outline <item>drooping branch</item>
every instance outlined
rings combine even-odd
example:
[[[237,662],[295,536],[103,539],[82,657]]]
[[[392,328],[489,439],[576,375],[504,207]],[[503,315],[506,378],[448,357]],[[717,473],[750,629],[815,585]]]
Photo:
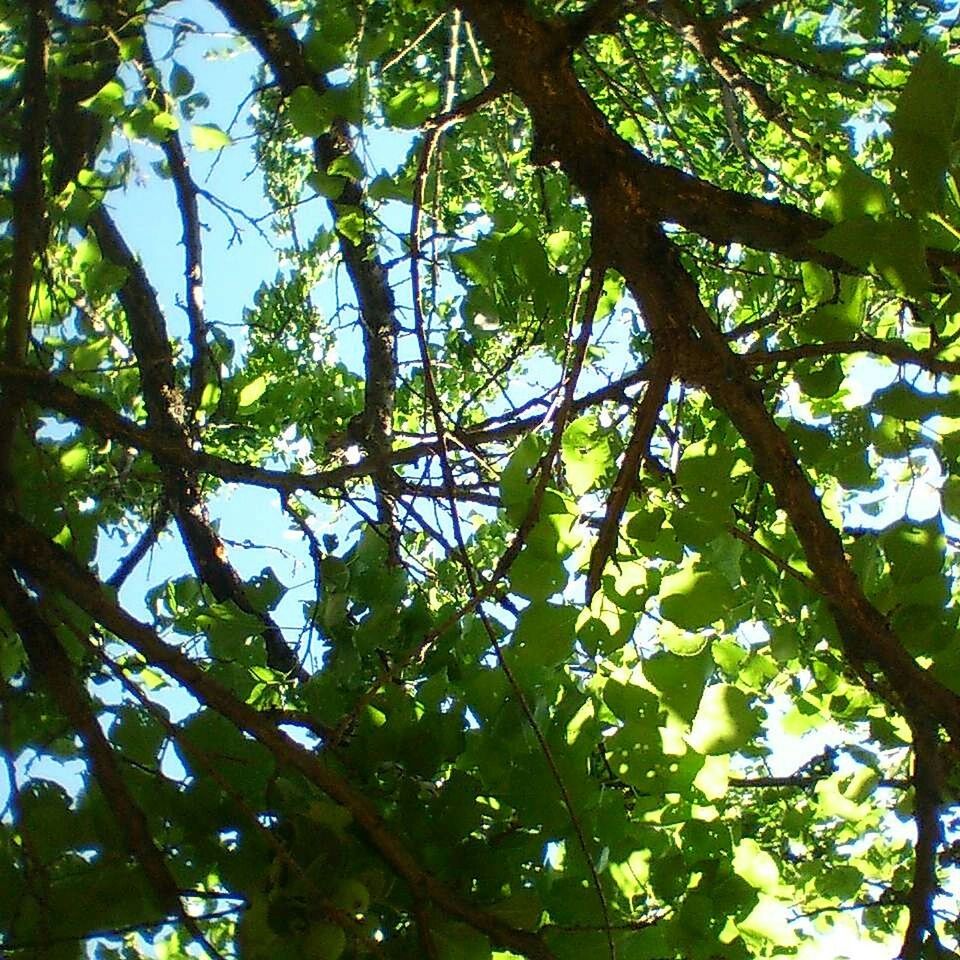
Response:
[[[132,548],[105,582],[110,587],[119,590],[142,559],[153,549],[170,518],[169,510],[164,503],[157,507],[148,525]]]

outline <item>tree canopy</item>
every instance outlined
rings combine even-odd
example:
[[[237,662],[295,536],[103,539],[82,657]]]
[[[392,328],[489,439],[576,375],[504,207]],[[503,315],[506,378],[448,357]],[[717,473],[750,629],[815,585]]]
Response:
[[[825,942],[906,960],[956,956],[960,715],[957,554],[960,513],[960,64],[950,38],[956,9],[933,0],[590,0],[212,0],[8,0],[0,5],[0,259],[0,746],[7,766],[0,831],[0,949],[5,957],[423,958],[427,960],[825,957]]]

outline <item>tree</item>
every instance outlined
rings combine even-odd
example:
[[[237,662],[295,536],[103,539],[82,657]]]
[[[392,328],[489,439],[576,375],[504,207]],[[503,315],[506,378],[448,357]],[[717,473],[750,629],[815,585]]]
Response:
[[[948,10],[936,3],[631,0],[311,0],[215,0],[214,5],[33,0],[3,4],[2,159],[3,356],[0,366],[0,734],[9,785],[0,831],[0,936],[5,957],[122,956],[480,958],[732,958],[820,954],[829,931],[852,928],[907,960],[955,955],[960,654],[955,578],[960,497],[960,185],[954,167],[960,82]],[[251,304],[229,291],[250,278],[206,273],[252,246],[273,252]],[[152,196],[178,219],[179,249],[151,250],[133,221],[153,216]],[[289,551],[312,569],[304,588],[284,558],[249,575],[259,545]],[[270,507],[241,519],[222,504],[225,489],[254,489]],[[250,86],[237,90],[228,54],[240,55]]]

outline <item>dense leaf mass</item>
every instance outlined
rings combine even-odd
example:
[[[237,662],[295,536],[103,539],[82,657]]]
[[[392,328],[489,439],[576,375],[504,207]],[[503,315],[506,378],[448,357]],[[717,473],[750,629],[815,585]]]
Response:
[[[960,651],[956,576],[960,493],[960,69],[952,34],[958,6],[939,0],[289,0],[2,0],[0,15],[0,749],[6,762],[0,819],[0,950],[6,958],[169,957],[619,960],[957,956],[960,820]]]

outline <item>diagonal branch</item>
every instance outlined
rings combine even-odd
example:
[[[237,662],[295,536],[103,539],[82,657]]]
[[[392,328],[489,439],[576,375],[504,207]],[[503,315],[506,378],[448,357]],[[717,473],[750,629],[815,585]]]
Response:
[[[0,551],[22,575],[43,588],[57,590],[144,657],[148,662],[167,673],[200,701],[217,712],[247,734],[260,742],[280,764],[293,768],[333,800],[348,809],[360,830],[379,855],[414,891],[420,891],[448,916],[464,922],[485,935],[496,945],[535,960],[554,960],[554,955],[538,935],[516,928],[494,914],[473,905],[425,870],[376,809],[373,803],[309,748],[295,741],[260,713],[244,703],[178,649],[162,641],[153,629],[132,617],[109,597],[98,580],[63,550],[14,513],[0,507]]]
[[[73,665],[50,626],[38,611],[36,604],[16,580],[9,567],[0,567],[0,604],[10,617],[22,641],[32,669],[84,744],[94,776],[113,814],[114,820],[148,881],[160,908],[175,913],[184,926],[215,960],[222,960],[219,954],[207,941],[195,920],[186,913],[180,899],[178,886],[151,834],[146,817],[133,798],[123,778],[118,761],[99,723],[83,685],[76,675]]]
[[[625,278],[656,342],[672,341],[678,360],[677,377],[703,388],[730,419],[752,451],[758,475],[773,488],[778,503],[790,519],[828,603],[847,655],[853,662],[875,662],[908,717],[929,717],[945,727],[954,741],[960,741],[960,698],[918,665],[865,594],[846,557],[838,531],[827,520],[815,491],[799,464],[792,445],[764,404],[762,392],[744,359],[733,353],[701,302],[699,290],[658,221],[664,218],[683,223],[709,239],[748,231],[752,237],[744,242],[791,256],[811,256],[812,244],[824,225],[795,208],[742,197],[650,163],[617,137],[575,76],[568,62],[552,54],[553,25],[536,19],[524,4],[503,0],[464,0],[464,8],[489,46],[500,77],[521,95],[533,118],[537,141],[546,145],[589,202],[594,228],[610,246],[613,264]]]
[[[342,119],[334,119],[331,129],[314,140],[314,162],[319,173],[326,173],[335,161],[348,161],[340,167],[345,184],[337,199],[327,201],[346,268],[356,295],[363,337],[365,378],[363,411],[349,423],[350,438],[363,444],[375,467],[372,471],[377,497],[379,522],[390,530],[391,554],[397,561],[393,502],[395,483],[388,462],[393,443],[393,415],[397,378],[397,336],[399,329],[395,302],[386,267],[376,248],[375,219],[358,176],[344,174],[341,170],[363,170],[362,165],[354,153],[348,124]],[[304,85],[322,94],[331,88],[326,75],[312,68],[297,37],[283,21],[281,13],[267,0],[217,0],[217,5],[233,26],[251,41],[273,73],[285,97]],[[347,215],[351,221],[351,230],[340,229]]]
[[[156,451],[167,501],[174,515],[195,572],[220,602],[230,601],[260,621],[268,665],[279,672],[302,677],[303,672],[298,660],[269,614],[256,608],[247,596],[242,580],[226,558],[226,547],[209,522],[196,469],[189,466],[192,459],[183,398],[177,386],[172,351],[163,314],[145,272],[106,211],[99,207],[91,219],[104,256],[126,269],[126,278],[117,295],[125,312],[140,373],[148,419],[148,430],[161,439],[165,449],[175,452],[171,457]]]
[[[650,379],[635,414],[633,431],[606,505],[605,515],[601,521],[597,539],[591,552],[586,585],[586,601],[588,605],[600,586],[602,574],[607,562],[615,554],[621,520],[643,460],[649,456],[649,447],[660,413],[667,399],[674,361],[668,354],[656,355],[650,365]]]

